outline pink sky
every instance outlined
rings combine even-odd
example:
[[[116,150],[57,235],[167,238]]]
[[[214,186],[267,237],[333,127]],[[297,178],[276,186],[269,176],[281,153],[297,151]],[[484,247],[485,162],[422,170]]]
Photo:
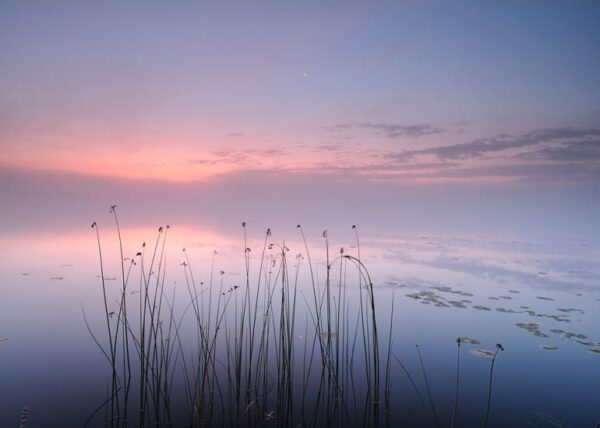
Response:
[[[122,4],[60,4],[0,4],[0,191],[0,197],[11,209],[3,214],[2,223],[18,230],[38,224],[86,224],[95,214],[116,202],[150,225],[171,218],[186,223],[227,223],[253,219],[263,226],[311,221],[316,225],[360,222],[386,227],[396,223],[416,226],[495,228],[499,220],[506,229],[542,224],[552,229],[587,223],[591,212],[600,205],[600,99],[600,58],[597,53],[599,7],[593,4],[553,4],[469,5],[462,7],[407,3],[274,5]]]

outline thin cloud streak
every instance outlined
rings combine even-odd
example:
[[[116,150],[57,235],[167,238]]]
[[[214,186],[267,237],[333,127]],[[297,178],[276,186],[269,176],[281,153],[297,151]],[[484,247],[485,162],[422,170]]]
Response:
[[[339,124],[323,126],[322,128],[330,132],[336,132],[349,131],[353,129],[364,129],[372,131],[377,135],[392,139],[403,137],[417,138],[430,135],[435,135],[444,133],[445,129],[434,126],[430,124],[412,124],[410,125],[385,123],[363,122],[353,124],[349,123],[345,124]]]
[[[423,155],[433,155],[442,160],[449,159],[460,159],[480,157],[488,153],[493,153],[515,148],[520,148],[555,142],[561,140],[588,137],[600,137],[600,129],[596,128],[581,129],[570,127],[565,127],[561,128],[553,128],[537,130],[518,135],[501,134],[491,138],[478,139],[470,142],[419,150],[406,151],[397,155],[402,159],[408,159]]]

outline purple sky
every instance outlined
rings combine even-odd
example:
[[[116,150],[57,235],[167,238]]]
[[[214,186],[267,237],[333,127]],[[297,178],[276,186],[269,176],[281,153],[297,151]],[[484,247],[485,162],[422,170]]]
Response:
[[[179,3],[2,3],[0,7],[0,196],[6,203],[0,221],[8,231],[47,226],[66,228],[82,223],[113,202],[120,204],[135,222],[176,221],[226,225],[244,218],[261,225],[306,222],[322,225],[359,222],[383,229],[399,224],[409,228],[460,228],[488,231],[589,232],[600,204],[600,51],[599,4],[593,3],[315,3]]]

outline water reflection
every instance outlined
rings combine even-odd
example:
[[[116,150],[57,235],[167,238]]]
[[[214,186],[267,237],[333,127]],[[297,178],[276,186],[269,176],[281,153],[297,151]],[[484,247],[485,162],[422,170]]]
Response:
[[[498,340],[508,347],[497,367],[498,381],[489,426],[524,426],[535,419],[534,411],[547,410],[574,426],[590,425],[593,416],[593,385],[598,383],[597,356],[600,352],[600,338],[597,333],[599,272],[596,263],[598,250],[592,242],[581,248],[579,241],[537,242],[443,235],[429,236],[391,236],[366,239],[357,247],[350,229],[346,237],[329,236],[330,263],[320,230],[306,234],[313,270],[309,270],[308,255],[301,236],[270,238],[280,246],[264,250],[264,233],[249,233],[245,243],[241,229],[236,236],[220,236],[205,230],[171,227],[165,249],[164,266],[159,270],[146,264],[146,278],[164,278],[164,293],[177,316],[194,313],[187,288],[193,271],[198,301],[203,300],[201,314],[219,314],[218,295],[229,300],[214,349],[221,365],[214,368],[214,378],[228,386],[236,363],[236,338],[231,327],[241,324],[247,271],[250,284],[257,284],[260,273],[263,290],[257,306],[257,321],[270,336],[278,333],[272,321],[290,322],[278,304],[270,308],[267,299],[280,302],[281,248],[288,248],[289,284],[297,284],[294,328],[286,340],[298,351],[288,369],[275,363],[282,357],[275,348],[264,353],[272,358],[257,373],[266,383],[260,386],[260,394],[277,394],[277,384],[270,380],[278,370],[289,370],[289,378],[304,378],[311,357],[315,378],[291,393],[279,391],[295,403],[294,414],[300,415],[301,398],[319,394],[321,349],[330,350],[332,359],[362,345],[360,307],[368,315],[369,307],[358,304],[367,282],[352,265],[340,263],[339,250],[343,246],[345,255],[361,258],[372,278],[378,317],[380,352],[385,357],[389,342],[394,356],[402,360],[425,397],[414,345],[418,343],[425,359],[438,418],[449,421],[452,408],[455,337],[482,349],[469,349],[469,357],[490,357],[490,350]],[[95,237],[88,231],[70,234],[3,237],[0,244],[4,258],[1,271],[0,354],[2,361],[2,396],[8,398],[0,409],[0,421],[17,420],[24,406],[30,406],[30,421],[79,426],[106,398],[106,386],[110,384],[110,369],[87,332],[80,311],[81,304],[100,342],[105,343],[101,282],[105,281],[110,322],[116,325],[121,289],[120,253],[114,227],[100,229],[105,271],[100,275]],[[458,404],[460,425],[480,425],[480,415],[470,414],[464,407],[484,408],[486,369],[477,358],[467,358],[462,369],[461,386],[465,391]],[[394,420],[408,423],[426,419],[410,384],[399,364],[389,364],[389,386],[383,373],[381,390],[405,402],[403,409],[392,414]],[[348,389],[348,396],[338,396],[335,389],[326,392],[333,410],[337,397],[361,403],[369,371],[355,369],[369,364],[363,349],[352,363],[339,363],[338,372],[332,371]],[[123,256],[136,260],[136,254],[155,245],[158,231],[142,229],[123,229]],[[202,348],[193,330],[193,315],[178,326],[178,365]],[[238,409],[244,419],[251,413],[254,422],[275,423],[281,415],[254,394]],[[140,315],[133,307],[145,294],[138,263],[127,292],[133,318]],[[329,326],[324,322],[316,331],[312,287],[314,281],[318,302],[330,302]],[[173,382],[174,397],[187,413],[185,377],[179,368]],[[561,402],[556,383],[565,391],[579,391],[580,400],[547,408],[545,402]],[[236,399],[223,393],[223,402],[213,407],[228,415]],[[340,401],[337,405],[341,420],[352,420],[365,412],[347,415]],[[62,384],[56,406],[46,404],[49,391],[55,391]],[[316,410],[304,398],[305,414],[309,423]],[[392,334],[388,340],[392,300],[395,304]],[[131,400],[139,400],[138,392],[131,392]],[[490,307],[490,302],[502,302],[502,306]],[[575,374],[564,367],[579,367]],[[577,325],[567,331],[560,325]],[[214,421],[226,421],[217,415]]]

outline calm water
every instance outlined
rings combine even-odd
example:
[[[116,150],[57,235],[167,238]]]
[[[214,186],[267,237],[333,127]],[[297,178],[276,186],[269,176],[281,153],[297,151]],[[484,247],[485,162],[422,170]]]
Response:
[[[373,279],[381,346],[386,350],[392,300],[395,304],[392,335],[392,351],[407,367],[425,398],[426,391],[415,347],[418,343],[427,369],[433,402],[441,425],[449,426],[454,398],[456,355],[455,339],[462,335],[481,343],[461,346],[461,373],[457,426],[481,426],[485,415],[490,360],[476,351],[494,349],[497,342],[506,348],[496,360],[489,426],[556,426],[557,420],[571,427],[593,426],[600,418],[597,386],[600,382],[600,275],[598,242],[566,237],[472,236],[432,233],[392,233],[386,234],[361,234],[361,257]],[[82,307],[100,340],[106,340],[97,248],[93,230],[79,230],[72,233],[5,234],[0,243],[3,258],[0,267],[0,426],[16,426],[24,405],[30,408],[29,426],[81,427],[96,407],[106,398],[111,370],[85,328]],[[181,248],[185,247],[197,281],[210,282],[211,261],[215,252],[213,295],[221,278],[224,289],[245,283],[244,246],[241,229],[228,237],[203,229],[172,227],[167,242],[165,289],[183,308],[188,300]],[[286,236],[274,232],[270,241],[289,246],[290,264],[303,256],[298,272],[297,349],[302,349],[310,325],[306,307],[312,292],[305,248],[298,233],[292,227]],[[417,426],[426,425],[417,396],[399,365],[391,361],[391,391],[394,423],[408,423],[411,414]],[[101,228],[106,282],[111,298],[117,296],[120,285],[120,264],[115,228],[108,222]],[[320,230],[305,230],[317,281],[322,286],[325,280],[325,244]],[[144,241],[150,246],[156,238],[156,230],[123,229],[125,256],[134,256]],[[248,229],[251,285],[256,281],[263,242],[262,230]],[[352,230],[329,235],[332,260],[343,246],[345,254],[358,254]],[[359,291],[355,273],[350,273],[346,285],[346,303],[355,309]],[[333,294],[338,293],[339,266],[332,264]],[[184,347],[195,340],[182,324]],[[231,301],[232,314],[239,312],[240,298]],[[266,264],[277,251],[277,247],[266,251]],[[102,414],[92,421],[95,426],[103,426]],[[349,310],[348,317],[353,320],[357,313]]]

